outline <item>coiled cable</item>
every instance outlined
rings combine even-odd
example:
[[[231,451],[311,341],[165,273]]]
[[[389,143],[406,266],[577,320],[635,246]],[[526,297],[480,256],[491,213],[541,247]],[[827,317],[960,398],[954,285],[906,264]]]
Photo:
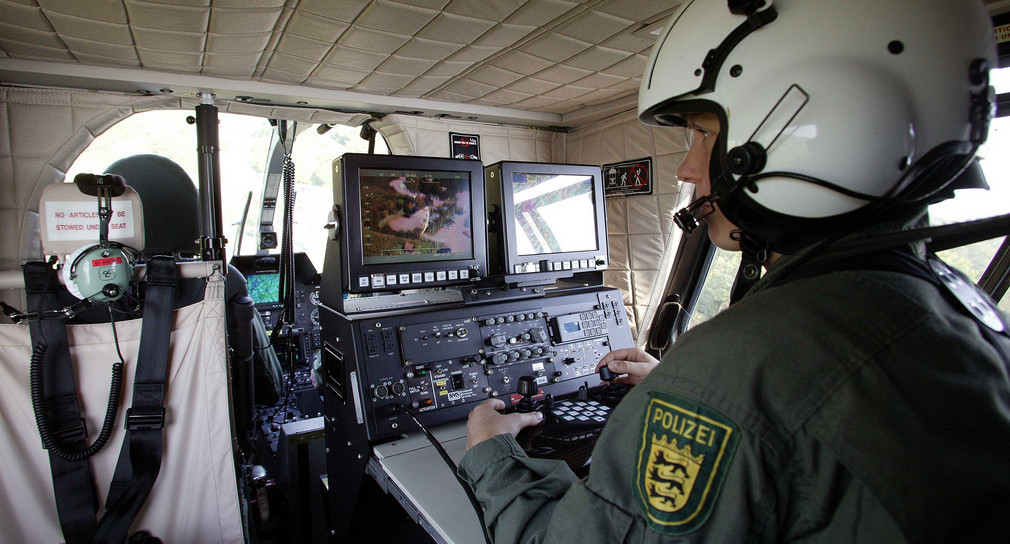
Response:
[[[84,449],[67,449],[53,434],[45,407],[44,371],[45,357],[48,347],[43,341],[35,345],[32,352],[29,371],[30,395],[37,427],[45,449],[59,459],[70,462],[86,460],[100,451],[108,442],[115,426],[122,383],[123,370],[125,363],[119,350],[118,337],[113,319],[113,331],[117,350],[120,360],[113,364],[109,398],[106,412],[101,431],[95,441]]]

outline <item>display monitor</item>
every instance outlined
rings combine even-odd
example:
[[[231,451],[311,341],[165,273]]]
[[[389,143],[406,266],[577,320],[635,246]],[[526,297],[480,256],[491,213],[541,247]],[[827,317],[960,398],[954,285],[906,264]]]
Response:
[[[491,273],[504,276],[509,283],[532,284],[549,282],[583,272],[604,270],[608,267],[605,203],[601,172],[599,166],[534,163],[505,161],[487,167],[485,172],[489,209],[496,218],[491,234]]]
[[[339,228],[331,236],[336,244],[333,249],[340,252],[341,289],[349,294],[435,287],[474,282],[486,274],[486,221],[483,168],[479,161],[425,157],[357,154],[346,154],[334,161],[334,199]],[[323,273],[332,272],[329,247]]]
[[[248,275],[246,279],[248,294],[255,304],[279,304],[280,276],[279,272],[269,272],[267,273],[257,273]]]

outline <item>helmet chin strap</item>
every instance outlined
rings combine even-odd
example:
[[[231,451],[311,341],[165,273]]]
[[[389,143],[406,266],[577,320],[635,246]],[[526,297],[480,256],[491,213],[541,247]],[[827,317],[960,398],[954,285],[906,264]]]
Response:
[[[768,260],[770,254],[768,243],[752,236],[740,229],[736,229],[731,232],[731,238],[740,244],[741,252],[741,261],[730,293],[730,305],[734,304],[742,298],[761,277],[762,267]]]

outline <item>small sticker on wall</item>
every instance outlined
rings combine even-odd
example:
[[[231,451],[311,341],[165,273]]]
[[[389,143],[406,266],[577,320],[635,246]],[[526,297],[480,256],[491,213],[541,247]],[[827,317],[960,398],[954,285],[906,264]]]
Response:
[[[622,195],[647,195],[652,194],[653,188],[651,172],[652,160],[650,156],[640,159],[616,163],[604,164],[602,170],[606,197]]]
[[[479,141],[479,136],[466,134],[450,133],[451,151],[452,158],[463,159],[480,160]]]

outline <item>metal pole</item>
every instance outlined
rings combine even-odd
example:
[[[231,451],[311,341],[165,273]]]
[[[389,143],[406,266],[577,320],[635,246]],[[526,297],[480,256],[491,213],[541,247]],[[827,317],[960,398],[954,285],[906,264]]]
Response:
[[[226,239],[223,235],[223,226],[220,183],[220,161],[217,153],[219,148],[218,110],[213,104],[213,94],[204,92],[199,94],[201,104],[196,107],[196,119],[198,151],[200,216],[201,235],[200,242],[202,260],[221,260],[225,258],[224,250]]]

